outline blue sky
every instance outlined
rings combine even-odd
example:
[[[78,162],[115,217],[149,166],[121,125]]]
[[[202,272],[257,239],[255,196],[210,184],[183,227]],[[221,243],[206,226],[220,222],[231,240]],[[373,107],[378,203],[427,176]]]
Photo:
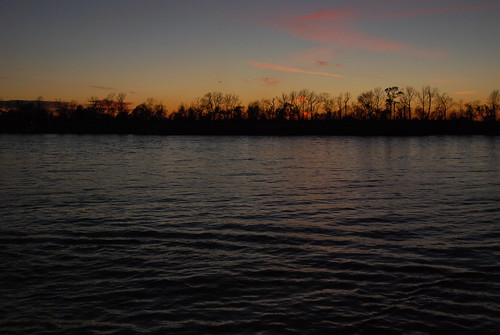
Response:
[[[378,87],[430,85],[450,94],[456,99],[484,99],[490,91],[500,87],[500,3],[496,0],[388,1],[333,1],[257,0],[253,1],[227,0],[183,1],[137,0],[0,0],[0,99],[33,99],[40,96],[47,100],[59,99],[85,101],[92,96],[104,97],[111,93],[126,92],[128,100],[138,104],[151,96],[172,109],[182,102],[189,102],[209,91],[238,94],[244,103],[261,98],[268,98],[293,90],[307,89],[334,94],[349,92],[353,95]]]

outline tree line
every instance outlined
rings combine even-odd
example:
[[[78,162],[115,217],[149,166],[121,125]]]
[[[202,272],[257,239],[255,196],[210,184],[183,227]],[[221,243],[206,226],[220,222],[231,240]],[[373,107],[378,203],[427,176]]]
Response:
[[[250,123],[297,123],[306,124],[310,121],[354,122],[373,121],[387,123],[402,121],[458,121],[476,123],[493,123],[499,118],[500,95],[499,90],[493,90],[488,96],[484,104],[478,100],[470,102],[457,101],[448,94],[426,85],[418,90],[412,87],[401,88],[394,86],[383,89],[377,88],[363,92],[354,98],[348,91],[335,95],[327,93],[318,93],[306,89],[282,94],[273,98],[253,101],[244,106],[237,95],[218,92],[209,92],[188,104],[181,104],[176,110],[168,111],[163,104],[153,99],[148,99],[132,108],[124,93],[111,94],[104,98],[91,97],[86,104],[57,100],[49,104],[41,98],[33,101],[0,102],[0,132],[109,132],[125,133],[136,132],[161,132],[165,129],[181,125],[186,129],[188,124],[193,127],[197,124]]]

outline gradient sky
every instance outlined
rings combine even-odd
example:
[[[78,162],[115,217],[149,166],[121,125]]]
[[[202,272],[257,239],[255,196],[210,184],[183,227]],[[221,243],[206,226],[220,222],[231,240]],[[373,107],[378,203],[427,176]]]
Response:
[[[252,100],[271,97],[293,90],[307,89],[335,94],[348,91],[355,96],[364,91],[379,87],[430,85],[466,101],[476,99],[484,100],[491,91],[500,87],[500,0],[311,0],[305,1],[285,0],[72,0],[0,0],[0,99],[34,99],[41,95],[45,100],[64,99],[86,102],[90,96],[104,97],[111,93],[125,92],[129,101],[139,103],[150,97],[160,100],[171,110],[183,102],[187,103],[209,91],[238,94],[245,104]]]

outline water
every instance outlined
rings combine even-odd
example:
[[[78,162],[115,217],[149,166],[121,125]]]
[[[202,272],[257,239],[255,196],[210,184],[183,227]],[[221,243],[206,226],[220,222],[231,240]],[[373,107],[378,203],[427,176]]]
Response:
[[[0,135],[0,333],[5,334],[199,334],[322,334],[392,334],[434,334],[438,333],[497,334],[500,329],[500,137],[296,137],[162,137],[146,136]]]

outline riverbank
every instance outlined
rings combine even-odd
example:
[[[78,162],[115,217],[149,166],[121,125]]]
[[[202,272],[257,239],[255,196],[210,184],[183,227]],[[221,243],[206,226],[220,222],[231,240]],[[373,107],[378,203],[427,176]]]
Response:
[[[500,122],[483,122],[464,120],[322,120],[283,121],[278,120],[262,121],[238,120],[209,120],[195,121],[159,119],[136,122],[132,120],[119,120],[113,119],[100,122],[87,122],[83,120],[79,122],[70,122],[58,120],[44,120],[44,122],[5,122],[6,120],[0,123],[0,133],[45,133],[68,134],[143,134],[166,135],[262,135],[267,136],[271,135],[282,136],[319,135],[342,136],[346,135],[371,136],[409,136],[432,135],[500,135]]]

